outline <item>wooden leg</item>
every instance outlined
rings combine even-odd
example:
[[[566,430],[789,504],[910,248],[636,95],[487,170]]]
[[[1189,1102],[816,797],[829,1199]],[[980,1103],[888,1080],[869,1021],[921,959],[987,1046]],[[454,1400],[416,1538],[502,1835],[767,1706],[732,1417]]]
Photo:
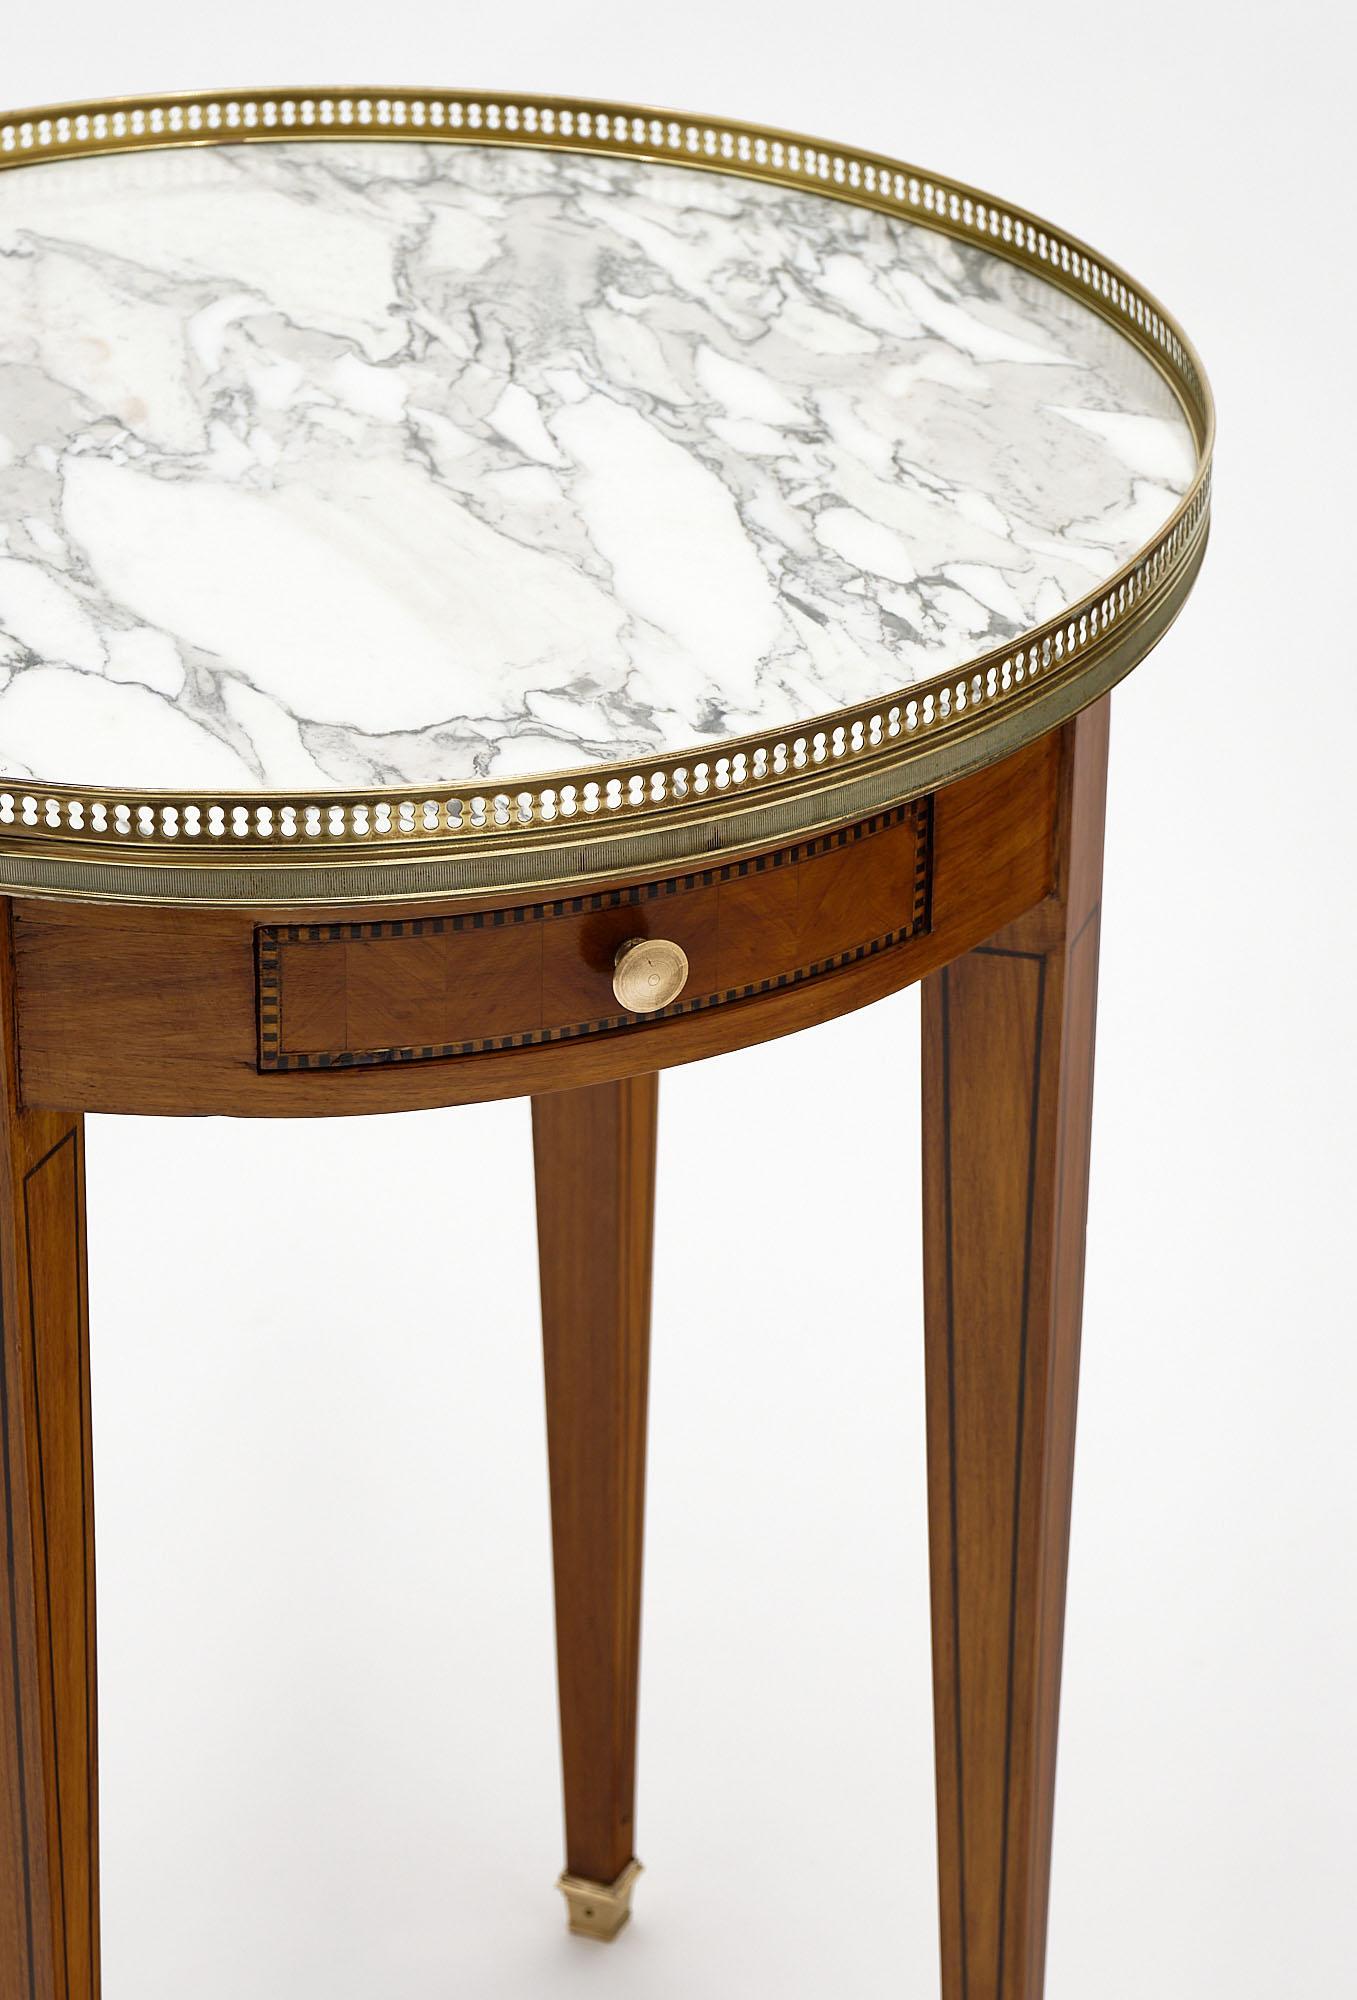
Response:
[[[5,2000],[97,2000],[99,1985],[93,1526],[82,1118],[21,1109],[16,1086],[8,904],[0,904],[0,1309],[0,1430],[4,1568],[0,1578],[0,1995]]]
[[[558,1666],[566,1824],[566,1871],[561,1880],[573,1931],[600,1938],[613,1938],[627,1920],[635,1877],[634,1804],[649,1328],[658,1079],[647,1076],[534,1098],[533,1119],[553,1530]]]
[[[1107,700],[1066,726],[1057,830],[1058,894],[924,984],[924,1212],[929,1488],[943,2000],[1040,2000],[1043,1982],[1086,1223],[1108,723]]]

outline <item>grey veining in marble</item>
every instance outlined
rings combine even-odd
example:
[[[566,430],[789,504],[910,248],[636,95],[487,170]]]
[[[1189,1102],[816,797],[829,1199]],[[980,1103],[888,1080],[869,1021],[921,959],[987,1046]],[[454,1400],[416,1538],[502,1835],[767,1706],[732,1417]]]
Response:
[[[54,163],[0,175],[0,772],[15,778],[203,792],[451,784],[667,751],[799,722],[941,671],[1053,614],[1103,580],[1163,523],[1195,471],[1191,436],[1166,385],[1134,349],[1085,308],[994,256],[830,199],[667,166],[489,148],[283,143]]]

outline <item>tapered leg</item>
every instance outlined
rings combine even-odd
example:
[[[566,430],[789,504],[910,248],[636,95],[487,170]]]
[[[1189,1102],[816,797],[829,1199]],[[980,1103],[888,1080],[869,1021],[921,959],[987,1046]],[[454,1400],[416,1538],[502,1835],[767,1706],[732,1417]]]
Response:
[[[926,983],[923,994],[925,1275],[930,1526],[943,1986],[944,2000],[1040,2000],[1043,1981],[1086,1222],[1108,722],[1107,700],[1066,726],[1064,779],[1057,823],[1058,894]]]
[[[563,1881],[573,1930],[602,1939],[614,1936],[627,1920],[635,1877],[634,1808],[648,1359],[658,1079],[651,1075],[532,1100],[546,1383],[567,1858]]]
[[[0,1572],[0,2000],[97,2000],[99,1989],[93,1531],[82,1119],[20,1109],[16,1086],[8,904],[0,904],[0,1303],[0,1423],[3,1568]]]

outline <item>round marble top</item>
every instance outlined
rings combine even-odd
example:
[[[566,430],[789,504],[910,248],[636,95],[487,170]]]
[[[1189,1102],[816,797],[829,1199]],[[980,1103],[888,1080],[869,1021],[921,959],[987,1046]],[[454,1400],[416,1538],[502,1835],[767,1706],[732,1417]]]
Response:
[[[67,160],[0,176],[0,776],[36,783],[217,791],[321,790],[491,781],[682,750],[876,699],[998,647],[1096,589],[1167,521],[1198,469],[1193,436],[1167,381],[1122,334],[1065,292],[981,247],[826,196],[661,163],[516,148],[286,141]]]

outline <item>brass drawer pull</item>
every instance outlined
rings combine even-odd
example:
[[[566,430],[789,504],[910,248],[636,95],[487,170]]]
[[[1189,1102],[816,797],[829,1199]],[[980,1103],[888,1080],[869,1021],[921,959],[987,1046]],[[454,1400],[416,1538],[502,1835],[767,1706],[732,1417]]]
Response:
[[[686,953],[677,943],[662,939],[633,938],[622,943],[615,956],[612,986],[619,1004],[629,1012],[648,1013],[662,1010],[680,995],[688,979],[689,963]]]

